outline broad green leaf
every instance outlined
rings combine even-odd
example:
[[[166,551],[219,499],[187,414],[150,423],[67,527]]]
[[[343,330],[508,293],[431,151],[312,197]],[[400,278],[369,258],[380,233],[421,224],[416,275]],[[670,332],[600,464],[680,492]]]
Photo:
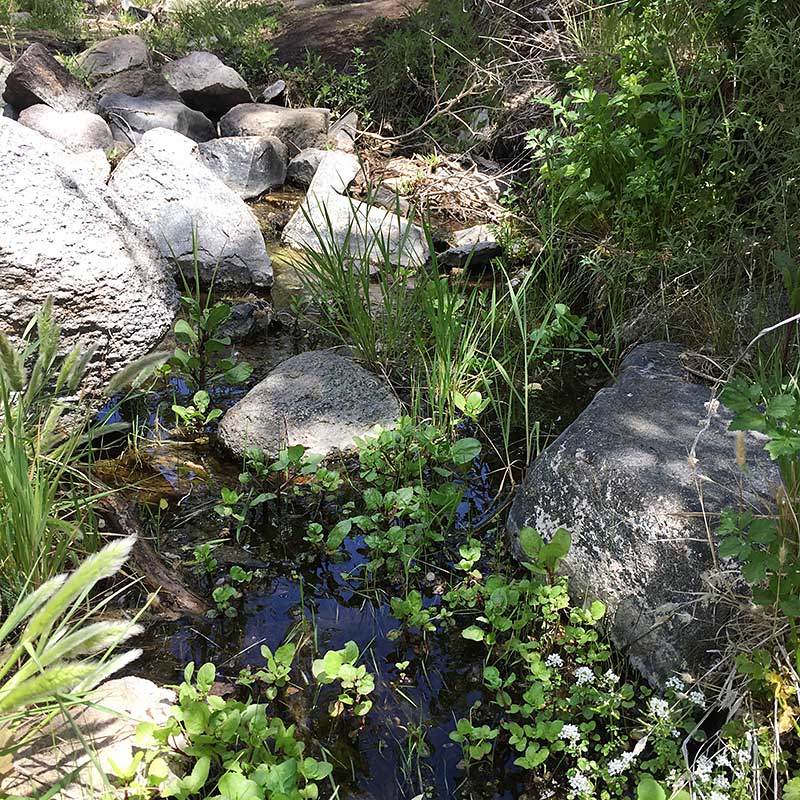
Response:
[[[637,800],[666,800],[667,796],[666,792],[660,784],[651,777],[644,777],[640,779],[637,789]]]
[[[480,627],[472,625],[464,629],[461,634],[462,638],[477,642],[479,641],[483,641],[485,633]]]
[[[479,441],[473,438],[464,438],[456,441],[453,445],[451,453],[452,459],[455,464],[460,465],[469,464],[480,455],[481,450],[481,446]]]

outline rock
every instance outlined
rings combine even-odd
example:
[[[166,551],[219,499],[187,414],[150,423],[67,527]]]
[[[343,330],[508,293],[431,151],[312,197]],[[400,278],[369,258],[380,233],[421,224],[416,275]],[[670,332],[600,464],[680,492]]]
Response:
[[[248,135],[275,136],[285,143],[289,149],[289,154],[294,155],[307,148],[325,146],[331,114],[327,109],[306,108],[298,109],[290,109],[275,105],[252,103],[245,103],[232,109],[219,120],[219,136],[244,136]]]
[[[230,137],[202,143],[199,147],[201,161],[221,180],[231,189],[244,199],[251,199],[257,197],[272,188],[283,185],[286,177],[288,156],[286,146],[275,137]]]
[[[272,282],[272,268],[257,221],[245,203],[200,161],[196,143],[173,131],[156,129],[145,133],[136,148],[124,157],[112,175],[110,185],[128,206],[141,214],[165,257],[177,265],[193,280],[193,229],[197,231],[200,279],[207,285],[215,274],[217,288],[268,287]]]
[[[317,148],[308,148],[303,150],[290,160],[287,171],[286,182],[292,185],[300,188],[307,189],[312,181],[319,165],[323,157],[330,151]]]
[[[734,434],[726,432],[730,416],[724,408],[709,416],[710,389],[685,381],[677,344],[651,343],[637,347],[623,360],[617,384],[599,392],[586,410],[532,464],[508,517],[508,531],[515,537],[523,526],[535,527],[546,539],[562,526],[572,533],[573,546],[563,565],[574,598],[600,599],[608,606],[607,624],[612,641],[626,651],[632,664],[654,685],[680,670],[694,671],[708,665],[729,606],[714,601],[708,588],[736,580],[715,569],[703,512],[708,513],[712,531],[719,511],[740,501],[740,483],[746,507],[769,507],[780,479],[776,468],[763,449],[763,438],[748,433],[748,474],[736,466]],[[697,466],[693,469],[688,458],[696,441]],[[702,504],[697,494],[702,485]]]
[[[138,142],[146,131],[162,128],[177,132],[197,142],[207,141],[215,137],[214,127],[210,120],[201,113],[192,109],[177,101],[144,96],[136,97],[115,93],[103,95],[99,103],[101,112],[108,121],[115,140],[134,144]]]
[[[122,0],[121,5],[123,12],[128,15],[139,21],[143,21],[152,17],[152,13],[150,9],[139,6],[129,0]]]
[[[347,152],[355,152],[355,140],[358,132],[359,118],[355,112],[349,112],[330,126],[329,138],[335,149],[341,150]]]
[[[177,90],[186,105],[217,119],[234,107],[244,103],[250,103],[252,99],[246,83],[234,69],[225,65],[217,56],[207,52],[195,51],[182,58],[167,64],[163,70],[164,78]]]
[[[410,203],[407,199],[396,192],[384,186],[379,186],[369,194],[369,199],[373,205],[377,205],[392,211],[397,212],[404,216],[408,216],[412,212],[412,207]]]
[[[260,340],[265,340],[269,325],[272,319],[272,307],[266,300],[254,298],[251,302],[238,303],[231,308],[231,316],[220,328],[218,332],[219,336],[229,336],[234,343],[249,342]]]
[[[3,111],[5,107],[5,102],[3,98],[3,94],[5,89],[5,82],[7,76],[13,67],[13,64],[0,55],[0,111]]]
[[[149,65],[149,55],[147,46],[143,39],[136,35],[124,35],[100,41],[79,55],[77,59],[78,64],[92,82],[113,76],[130,69],[145,68]]]
[[[454,245],[437,256],[437,265],[451,268],[461,268],[482,269],[489,266],[494,259],[502,255],[503,249],[488,225],[479,225],[456,232],[453,237]]]
[[[256,99],[257,103],[269,104],[279,106],[285,106],[286,102],[286,83],[282,80],[278,80],[267,87],[260,93]]]
[[[393,425],[401,413],[399,403],[389,387],[374,375],[348,359],[329,351],[311,351],[293,357],[281,363],[226,413],[219,427],[219,438],[223,445],[237,457],[241,457],[250,446],[260,447],[268,457],[276,457],[283,445],[304,444],[312,453],[328,455],[335,451],[350,451],[355,445],[354,439],[368,434],[378,425],[385,427]]]
[[[37,104],[46,104],[58,111],[72,112],[81,110],[94,112],[98,109],[93,95],[54,58],[43,45],[36,43],[29,46],[16,62],[6,77],[3,98],[18,111]]]
[[[59,142],[72,152],[81,152],[95,150],[106,150],[113,146],[113,137],[107,123],[99,116],[88,111],[58,112],[46,105],[38,104],[27,108],[20,113],[19,122],[49,138]]]
[[[0,324],[5,331],[19,335],[49,296],[54,297],[54,316],[62,327],[64,348],[70,348],[79,342],[96,343],[100,349],[89,372],[90,388],[98,389],[116,372],[152,350],[170,328],[178,300],[173,279],[167,275],[162,258],[146,232],[131,213],[122,211],[117,198],[97,179],[88,154],[71,154],[56,142],[13,121],[0,119],[0,172],[3,176],[3,191],[0,195]]]
[[[96,86],[94,90],[96,95],[100,97],[110,94],[118,93],[134,97],[147,97],[181,102],[180,94],[158,73],[148,69],[132,69],[107,78]]]
[[[27,11],[16,11],[9,14],[9,21],[12,27],[18,28],[22,28],[31,24],[33,20],[33,15]]]
[[[308,194],[283,231],[283,242],[293,248],[318,250],[324,245],[351,257],[356,265],[368,265],[371,273],[377,272],[380,264],[385,262],[384,249],[399,266],[422,265],[428,259],[428,247],[424,230],[392,212],[341,195],[360,169],[358,161],[352,154],[332,151],[324,156],[309,187]]]
[[[57,715],[15,753],[10,775],[0,779],[0,794],[42,797],[63,780],[69,784],[56,795],[61,800],[83,800],[88,797],[107,797],[108,781],[92,762],[93,755],[101,769],[109,775],[114,774],[114,766],[125,767],[131,764],[135,749],[136,725],[146,721],[160,726],[167,723],[175,697],[174,692],[141,678],[128,676],[107,681],[93,692],[88,703],[70,707],[69,717]],[[91,745],[91,754],[86,751],[84,740]],[[77,771],[71,779],[70,774]]]

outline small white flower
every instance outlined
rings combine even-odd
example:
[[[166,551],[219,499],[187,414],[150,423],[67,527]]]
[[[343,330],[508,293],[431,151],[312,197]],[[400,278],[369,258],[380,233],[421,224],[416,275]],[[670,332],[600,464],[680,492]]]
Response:
[[[608,769],[609,775],[619,775],[625,771],[635,759],[635,755],[631,752],[625,752],[620,757],[609,762],[607,769]]]
[[[559,738],[574,743],[580,739],[581,735],[580,731],[577,725],[569,724],[565,724],[562,728],[559,734]]]
[[[569,785],[573,793],[578,796],[582,796],[588,794],[592,788],[589,778],[580,772],[577,772],[568,779]]]
[[[685,684],[682,679],[677,676],[672,676],[667,680],[665,685],[667,689],[671,689],[677,693],[682,693],[685,688]]]
[[[711,779],[713,768],[713,761],[705,755],[701,755],[697,758],[692,771],[697,779],[703,782],[707,782]]]
[[[713,784],[715,788],[722,789],[730,789],[730,781],[724,774],[720,773],[714,777]]]
[[[680,731],[676,728],[672,728],[670,732],[670,736],[673,738],[677,738],[676,739],[680,737]]]
[[[732,768],[732,764],[727,754],[723,750],[716,755],[715,760],[716,763],[719,768]]]
[[[692,703],[702,708],[705,708],[706,699],[702,691],[694,691],[688,694],[688,698]]]
[[[713,790],[708,796],[708,800],[729,800],[729,795],[726,793],[717,790]]]
[[[591,684],[594,683],[595,677],[593,670],[588,667],[583,666],[577,668],[575,672],[576,684],[581,685]]]
[[[611,670],[605,671],[604,677],[606,681],[610,684],[615,684],[620,681],[620,677]]]
[[[545,661],[545,665],[551,668],[558,668],[562,667],[564,663],[562,658],[559,654],[555,653],[551,653],[546,657]]]
[[[658,719],[667,719],[670,715],[670,707],[668,702],[662,698],[651,697],[648,702],[648,706],[650,714]]]

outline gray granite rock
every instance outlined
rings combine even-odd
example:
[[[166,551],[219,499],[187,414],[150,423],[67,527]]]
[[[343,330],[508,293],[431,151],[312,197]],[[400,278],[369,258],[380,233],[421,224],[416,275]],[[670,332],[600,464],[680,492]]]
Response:
[[[246,83],[234,69],[224,64],[217,56],[207,52],[195,51],[182,58],[167,64],[163,70],[164,77],[180,95],[184,103],[190,107],[202,112],[215,119],[221,116],[237,105],[251,102],[252,98]]]
[[[330,151],[318,148],[308,148],[303,150],[291,159],[288,166],[286,180],[290,184],[299,188],[307,189],[311,183],[322,159]]]
[[[48,106],[40,104],[29,107],[21,112],[18,119],[20,123],[62,144],[70,151],[79,152],[98,150],[105,151],[113,146],[113,138],[110,128],[101,117],[88,111],[58,112]]]
[[[291,157],[306,148],[324,146],[327,140],[330,117],[330,112],[326,109],[307,108],[291,109],[275,105],[255,103],[247,103],[234,107],[219,120],[219,136],[275,136],[286,144]]]
[[[269,457],[276,457],[283,446],[301,444],[313,453],[325,455],[355,448],[355,438],[369,434],[376,426],[389,427],[395,423],[400,413],[399,403],[388,385],[374,375],[350,360],[329,351],[310,351],[282,362],[225,414],[219,428],[219,440],[235,457],[241,457],[251,445],[260,448]]]
[[[147,131],[160,128],[174,131],[197,142],[207,141],[215,137],[214,126],[206,116],[178,101],[146,96],[134,97],[118,93],[111,93],[103,96],[99,104],[101,113],[109,123],[115,141],[133,144],[137,143]]]
[[[533,462],[509,513],[508,530],[515,538],[523,526],[533,527],[547,539],[561,526],[572,532],[573,546],[563,565],[574,599],[601,599],[608,608],[607,625],[612,641],[626,652],[632,664],[653,684],[679,671],[701,672],[715,656],[720,628],[727,618],[728,605],[714,601],[714,587],[735,588],[738,570],[718,571],[713,533],[719,511],[742,502],[756,509],[768,509],[780,480],[777,469],[763,450],[763,437],[750,433],[747,438],[748,472],[744,475],[735,462],[735,435],[726,431],[731,415],[722,407],[715,410],[709,388],[688,381],[680,362],[680,346],[655,342],[637,347],[623,360],[618,382],[598,393],[588,408]]]
[[[56,142],[12,120],[0,119],[0,173],[3,177],[3,190],[0,194],[0,326],[7,333],[20,335],[49,295],[54,298],[54,316],[62,327],[63,346],[70,348],[79,342],[98,344],[99,350],[88,372],[90,389],[100,389],[115,372],[153,349],[171,326],[177,302],[176,287],[157,248],[134,214],[129,213],[96,174],[91,153],[71,154]]]
[[[58,111],[72,112],[81,110],[94,112],[98,109],[94,96],[50,54],[43,45],[36,43],[29,46],[17,60],[6,76],[3,99],[19,112],[32,105],[41,104],[48,105]]]
[[[123,94],[132,97],[148,97],[181,102],[180,95],[166,80],[161,74],[149,69],[131,69],[107,78],[93,88],[95,93],[99,98],[109,94]]]
[[[488,225],[477,225],[470,228],[454,232],[453,238],[453,246],[437,256],[437,261],[440,266],[451,268],[469,268],[477,270],[485,268],[491,264],[492,260],[502,255],[503,249]]]
[[[257,197],[272,188],[283,185],[286,177],[288,159],[286,146],[275,137],[227,137],[203,143],[199,146],[200,159],[214,174],[243,199],[251,199]]]
[[[90,81],[98,81],[115,75],[131,69],[146,68],[149,64],[149,55],[147,46],[143,39],[136,35],[122,35],[97,42],[77,57],[78,64]]]
[[[135,148],[124,157],[112,175],[110,185],[121,199],[145,219],[164,256],[179,266],[190,279],[194,280],[193,231],[197,234],[200,279],[207,284],[216,275],[215,285],[220,289],[229,288],[269,287],[272,282],[272,268],[258,223],[246,204],[201,162],[196,143],[178,133],[164,129],[155,129],[145,133]]]

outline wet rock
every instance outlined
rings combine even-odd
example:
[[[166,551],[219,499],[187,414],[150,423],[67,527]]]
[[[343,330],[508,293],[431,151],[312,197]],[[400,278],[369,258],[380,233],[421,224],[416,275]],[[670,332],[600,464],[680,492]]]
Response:
[[[92,693],[90,703],[70,707],[70,718],[60,715],[55,717],[15,753],[10,775],[0,779],[0,792],[3,796],[12,795],[41,797],[63,780],[69,784],[56,795],[61,800],[83,800],[88,797],[107,797],[108,782],[103,773],[114,774],[114,766],[125,767],[131,763],[135,749],[136,725],[146,722],[161,726],[167,723],[172,705],[175,701],[174,692],[141,678],[128,676],[105,682]],[[92,760],[94,756],[103,772],[99,772]],[[91,753],[87,752],[84,742],[89,742]]]
[[[626,651],[632,664],[654,684],[679,671],[701,669],[710,662],[728,606],[714,601],[710,588],[735,584],[736,573],[716,571],[703,510],[713,531],[718,512],[740,501],[740,486],[746,507],[768,509],[780,476],[757,435],[748,434],[748,473],[744,475],[735,462],[735,435],[726,431],[730,416],[724,408],[709,416],[710,389],[685,380],[678,345],[654,343],[638,346],[623,360],[617,384],[598,393],[590,405],[531,466],[508,518],[508,530],[515,537],[523,526],[533,527],[547,538],[560,526],[571,532],[574,544],[563,564],[574,598],[600,598],[608,607],[607,625],[613,642]],[[688,459],[696,441],[696,467]]]
[[[234,69],[224,64],[217,56],[207,52],[195,51],[182,58],[167,64],[162,71],[165,78],[179,93],[183,101],[189,106],[214,118],[218,118],[234,107],[244,103],[250,103],[252,99],[246,83]]]
[[[324,156],[309,187],[308,194],[283,231],[283,243],[297,249],[330,247],[348,254],[356,266],[367,265],[372,273],[376,273],[387,252],[397,265],[422,265],[428,258],[427,240],[423,229],[387,210],[347,197],[342,194],[360,169],[358,161],[354,155],[333,151]]]
[[[489,226],[483,225],[479,225],[456,232],[453,236],[454,245],[439,255],[437,261],[440,266],[451,268],[463,268],[467,267],[478,270],[488,267],[494,259],[502,255],[503,250]]]
[[[214,126],[206,116],[177,101],[145,96],[135,97],[117,93],[103,95],[99,103],[101,112],[110,125],[115,141],[136,144],[147,131],[161,128],[171,130],[197,142],[207,141],[215,137]]]
[[[267,87],[260,93],[256,99],[257,103],[269,104],[279,106],[285,106],[286,102],[286,83],[282,80],[278,80]]]
[[[193,229],[197,232],[199,269],[202,282],[208,283],[216,272],[215,284],[218,288],[267,287],[272,284],[272,268],[257,221],[245,203],[201,162],[196,143],[174,131],[155,129],[145,133],[136,148],[123,158],[113,174],[110,184],[127,205],[141,214],[165,257],[176,263],[193,281]]]
[[[308,188],[312,181],[322,159],[329,151],[318,148],[308,148],[303,150],[290,160],[287,171],[286,182],[294,186],[305,189]]]
[[[214,174],[243,199],[251,199],[257,197],[272,188],[283,185],[286,177],[288,156],[286,146],[275,137],[227,137],[200,144],[199,149],[201,160]]]
[[[347,152],[355,152],[355,140],[358,132],[359,118],[355,112],[349,112],[330,126],[329,139],[335,148]]]
[[[177,291],[158,250],[133,214],[123,210],[119,200],[96,176],[91,153],[71,154],[56,142],[13,121],[0,119],[0,168],[4,189],[0,196],[0,324],[5,331],[19,335],[49,295],[54,298],[54,316],[62,327],[64,348],[80,343],[95,343],[100,347],[89,372],[90,388],[99,388],[117,371],[152,350],[170,328],[177,303]]]
[[[74,152],[109,149],[113,144],[113,138],[108,125],[101,117],[88,111],[58,112],[48,106],[41,104],[29,107],[21,112],[18,122],[62,144],[68,149]]]
[[[331,113],[326,109],[308,108],[290,109],[275,105],[255,103],[245,103],[232,109],[219,120],[219,136],[275,136],[286,144],[292,156],[307,148],[314,147],[322,147],[326,143]]]
[[[59,111],[69,112],[82,110],[94,112],[97,108],[94,96],[54,58],[43,45],[36,43],[29,46],[7,74],[3,98],[18,111],[37,104],[45,104]]]
[[[91,82],[107,78],[131,69],[142,68],[149,66],[149,56],[147,46],[143,39],[135,35],[124,35],[100,41],[79,55],[77,59],[79,65]]]
[[[223,445],[237,457],[241,457],[250,446],[260,447],[269,457],[277,456],[283,445],[303,444],[313,453],[328,455],[335,451],[350,451],[355,445],[354,438],[366,435],[378,425],[386,427],[394,424],[400,413],[399,403],[388,385],[352,361],[329,351],[311,351],[293,357],[281,363],[240,401],[226,412],[219,429],[219,438]]]
[[[100,97],[110,94],[118,93],[134,97],[148,97],[181,102],[180,95],[164,78],[161,74],[148,69],[132,69],[107,78],[97,85],[94,90],[96,95]]]
[[[250,342],[260,340],[265,340],[272,317],[272,307],[266,300],[254,298],[251,302],[238,303],[231,308],[231,316],[219,330],[219,336],[229,336],[231,341],[237,343]]]

